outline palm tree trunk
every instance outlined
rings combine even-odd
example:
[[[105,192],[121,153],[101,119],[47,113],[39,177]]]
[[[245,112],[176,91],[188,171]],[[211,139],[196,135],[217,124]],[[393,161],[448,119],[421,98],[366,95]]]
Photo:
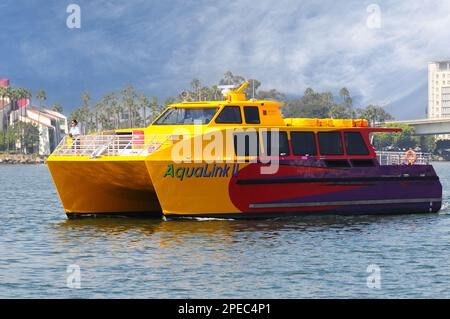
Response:
[[[146,107],[144,104],[143,109],[144,121],[144,125],[142,126],[146,127],[147,126],[146,123]]]

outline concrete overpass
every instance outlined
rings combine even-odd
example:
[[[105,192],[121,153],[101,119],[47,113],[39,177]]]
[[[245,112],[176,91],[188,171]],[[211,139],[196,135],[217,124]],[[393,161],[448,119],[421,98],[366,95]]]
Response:
[[[450,134],[450,118],[441,118],[439,119],[422,119],[418,120],[396,121],[387,121],[386,124],[405,124],[413,126],[415,129],[416,135],[431,135]]]

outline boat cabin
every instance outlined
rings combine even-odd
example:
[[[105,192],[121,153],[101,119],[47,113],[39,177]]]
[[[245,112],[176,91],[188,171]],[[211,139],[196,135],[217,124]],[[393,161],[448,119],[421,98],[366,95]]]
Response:
[[[245,146],[239,150],[235,150],[237,156],[251,156],[268,157],[277,156],[282,160],[315,158],[324,160],[327,167],[360,167],[375,166],[376,152],[370,141],[370,134],[378,132],[397,132],[402,130],[393,128],[370,128],[366,119],[323,119],[301,118],[284,118],[280,109],[284,103],[272,101],[247,100],[242,92],[248,84],[244,83],[238,90],[225,92],[225,101],[191,102],[176,103],[170,106],[152,123],[151,128],[167,131],[171,130],[175,127],[186,127],[190,130],[196,124],[209,128],[225,129],[230,128],[256,128],[253,132],[235,133],[235,139],[244,134]],[[277,129],[279,137],[277,154],[271,154],[271,129]],[[257,141],[256,147],[251,147],[251,141]]]

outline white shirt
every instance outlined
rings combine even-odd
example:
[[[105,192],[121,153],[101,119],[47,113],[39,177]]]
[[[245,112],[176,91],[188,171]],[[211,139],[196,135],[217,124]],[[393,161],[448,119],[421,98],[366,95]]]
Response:
[[[80,130],[78,126],[74,126],[76,127],[71,127],[70,132],[69,130],[69,135],[70,133],[73,137],[74,136],[80,135]]]

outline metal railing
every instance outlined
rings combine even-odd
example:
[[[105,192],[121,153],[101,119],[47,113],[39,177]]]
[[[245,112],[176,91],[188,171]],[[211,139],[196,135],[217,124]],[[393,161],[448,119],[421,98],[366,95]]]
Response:
[[[170,135],[157,134],[153,135],[100,135],[84,135],[73,138],[65,136],[52,154],[54,156],[88,156],[91,158],[97,158],[103,156],[146,156],[166,146],[172,145],[176,141],[174,136]]]
[[[380,165],[405,165],[409,163],[405,160],[405,156],[406,152],[396,152],[382,151],[377,153],[377,158]],[[432,153],[426,153],[416,152],[417,160],[413,163],[416,165],[426,165],[430,163],[432,159]]]

